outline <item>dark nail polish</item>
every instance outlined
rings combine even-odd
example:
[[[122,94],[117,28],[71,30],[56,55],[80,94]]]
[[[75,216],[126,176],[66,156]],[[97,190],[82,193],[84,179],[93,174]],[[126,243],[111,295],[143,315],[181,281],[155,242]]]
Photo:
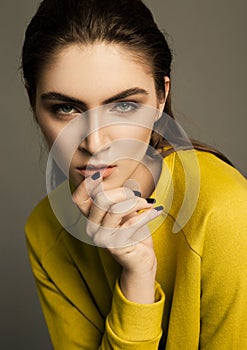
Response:
[[[155,207],[154,209],[159,212],[160,211],[161,211],[165,208],[162,206],[157,206],[159,207]]]
[[[155,204],[156,203],[156,199],[152,198],[146,198],[147,203],[151,204]]]
[[[94,180],[98,180],[96,179],[100,178],[100,172],[95,172],[97,173],[93,174],[91,178]]]
[[[141,197],[141,193],[138,191],[133,191],[135,195],[135,196],[140,197]]]

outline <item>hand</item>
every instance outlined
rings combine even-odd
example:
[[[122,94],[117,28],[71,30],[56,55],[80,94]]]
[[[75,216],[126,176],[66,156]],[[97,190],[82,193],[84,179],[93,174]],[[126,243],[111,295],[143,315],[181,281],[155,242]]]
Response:
[[[147,199],[137,197],[133,191],[125,187],[103,191],[102,177],[99,177],[94,180],[94,176],[85,179],[73,194],[73,200],[77,205],[83,214],[88,218],[87,229],[87,234],[92,238],[95,245],[106,248],[122,266],[123,270],[121,278],[121,287],[125,295],[132,295],[131,300],[141,290],[149,290],[148,286],[152,286],[150,287],[152,297],[144,298],[143,302],[148,299],[148,302],[153,302],[154,284],[156,269],[156,257],[153,249],[152,240],[147,224],[162,213],[162,208],[154,209],[152,203],[148,203]],[[145,210],[140,214],[137,212],[141,210]],[[145,280],[145,286],[142,284]],[[131,288],[132,292],[128,292]]]
[[[150,233],[146,224],[161,214],[157,208],[153,208],[153,203],[141,197],[137,197],[133,191],[126,187],[122,187],[106,191],[103,190],[102,176],[94,180],[93,177],[87,177],[74,192],[72,196],[73,200],[79,208],[82,213],[88,218],[87,227],[87,234],[92,238],[95,245],[107,248],[113,248],[131,246],[148,237]],[[146,210],[141,214],[137,213],[141,210]]]

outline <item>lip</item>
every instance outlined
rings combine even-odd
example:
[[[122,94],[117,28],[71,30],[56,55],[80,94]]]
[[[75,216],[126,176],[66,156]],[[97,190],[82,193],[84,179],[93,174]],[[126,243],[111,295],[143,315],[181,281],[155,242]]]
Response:
[[[104,178],[106,178],[112,174],[116,168],[116,166],[100,165],[95,166],[89,165],[90,166],[81,167],[77,168],[79,172],[82,176],[86,178],[89,177],[98,172],[100,172],[101,176]]]

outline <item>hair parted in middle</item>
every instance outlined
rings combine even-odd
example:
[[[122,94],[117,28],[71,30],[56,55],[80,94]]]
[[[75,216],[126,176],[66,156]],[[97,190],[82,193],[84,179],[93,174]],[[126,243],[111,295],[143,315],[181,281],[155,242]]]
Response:
[[[37,82],[44,66],[62,49],[74,44],[82,45],[91,45],[98,42],[120,45],[125,48],[134,58],[138,60],[148,68],[154,79],[157,97],[162,98],[165,94],[165,86],[164,77],[171,77],[172,53],[165,36],[158,27],[151,12],[141,0],[43,0],[27,28],[22,54],[22,71],[31,106],[35,108]],[[168,141],[158,132],[153,131],[150,142],[151,146],[161,151],[164,156],[174,151],[172,146],[168,151],[163,151],[165,146],[170,146]],[[225,156],[216,150],[195,140],[190,140],[195,148],[213,153],[225,161],[232,164]],[[164,109],[164,113],[175,119],[172,110],[171,91],[170,87]],[[164,122],[164,118],[160,118],[156,130]]]

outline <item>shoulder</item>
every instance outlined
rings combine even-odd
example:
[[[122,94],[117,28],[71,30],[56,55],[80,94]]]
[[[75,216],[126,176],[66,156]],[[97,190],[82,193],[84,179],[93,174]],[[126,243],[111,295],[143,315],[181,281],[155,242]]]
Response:
[[[30,214],[25,226],[25,231],[28,247],[34,251],[32,252],[38,252],[40,259],[48,251],[50,247],[54,245],[59,236],[62,229],[61,225],[57,219],[50,205],[49,198],[45,197],[33,210]]]
[[[25,231],[29,253],[32,252],[39,261],[43,261],[53,250],[57,255],[59,250],[61,254],[65,246],[70,249],[78,243],[78,239],[86,243],[92,243],[85,233],[86,220],[72,200],[70,186],[68,181],[65,181],[47,195],[32,211],[25,225]]]
[[[208,190],[211,188],[218,190],[220,194],[222,194],[224,198],[230,196],[234,193],[243,194],[246,201],[247,181],[245,177],[236,169],[209,152],[197,151],[197,155],[199,163],[201,175],[201,184],[203,185],[202,190],[206,189]]]
[[[202,255],[205,242],[212,242],[220,248],[222,240],[238,244],[243,241],[246,242],[247,222],[247,181],[238,170],[223,161],[211,153],[202,151],[193,150],[189,151],[178,151],[174,157],[172,172],[173,200],[170,213],[174,220],[174,231],[179,232],[184,236],[189,246],[200,255]]]
[[[181,151],[177,152],[175,157],[172,175],[174,184],[174,188],[176,192],[186,194],[186,191],[198,190],[198,204],[205,204],[207,207],[212,206],[218,207],[219,204],[223,204],[227,201],[232,201],[237,200],[246,202],[247,198],[247,181],[241,173],[235,168],[226,163],[211,153],[203,151],[191,150],[186,151]]]

